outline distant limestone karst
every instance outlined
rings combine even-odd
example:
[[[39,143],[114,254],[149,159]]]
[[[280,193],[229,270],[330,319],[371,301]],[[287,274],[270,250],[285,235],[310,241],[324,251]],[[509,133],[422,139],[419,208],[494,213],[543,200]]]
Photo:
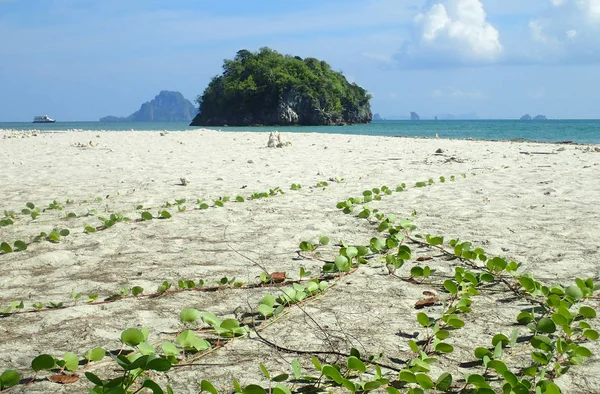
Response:
[[[415,112],[411,112],[410,115],[410,117],[412,121],[416,121],[420,120],[420,119],[419,115]]]
[[[141,109],[126,117],[107,116],[100,119],[101,122],[188,122],[192,120],[197,112],[196,107],[179,92],[169,91],[161,91],[154,99],[141,105]]]
[[[545,115],[536,115],[536,116],[532,118],[529,114],[525,114],[519,119],[522,120],[528,121],[531,120],[547,120],[547,119]]]
[[[381,117],[378,113],[377,113],[373,115],[373,119],[371,120],[376,121],[380,121],[384,119],[382,118]]]

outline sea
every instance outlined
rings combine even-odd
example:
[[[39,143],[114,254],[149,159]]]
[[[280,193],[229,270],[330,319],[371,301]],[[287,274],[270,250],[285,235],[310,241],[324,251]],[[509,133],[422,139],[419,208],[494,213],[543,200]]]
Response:
[[[411,137],[440,138],[463,139],[529,141],[600,144],[600,120],[534,120],[530,121],[512,120],[422,120],[418,121],[400,120],[383,120],[365,124],[342,126],[288,126],[266,127],[207,127],[205,128],[229,132],[265,132],[276,131],[290,133],[308,133],[312,132],[336,134]],[[140,130],[161,131],[170,131],[193,130],[187,123],[173,122],[58,122],[50,124],[43,124],[8,122],[0,123],[0,129],[9,129],[25,131],[34,130],[55,131],[59,130],[122,131]]]

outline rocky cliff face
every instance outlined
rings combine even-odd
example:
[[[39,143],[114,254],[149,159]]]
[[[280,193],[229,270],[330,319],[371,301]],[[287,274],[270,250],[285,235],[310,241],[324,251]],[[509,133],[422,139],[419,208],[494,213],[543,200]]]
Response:
[[[185,99],[181,93],[170,91],[161,91],[153,100],[142,104],[139,110],[127,117],[120,117],[108,116],[100,119],[100,121],[109,122],[119,121],[140,122],[188,122],[196,115],[197,111],[195,107],[189,100]]]
[[[373,119],[369,103],[362,105],[356,105],[347,104],[341,113],[325,112],[320,106],[319,101],[292,90],[284,93],[273,108],[266,108],[258,114],[249,113],[232,115],[228,118],[207,118],[200,113],[191,122],[190,126],[218,126],[225,125],[236,126],[259,125],[339,125],[362,123],[368,123]]]

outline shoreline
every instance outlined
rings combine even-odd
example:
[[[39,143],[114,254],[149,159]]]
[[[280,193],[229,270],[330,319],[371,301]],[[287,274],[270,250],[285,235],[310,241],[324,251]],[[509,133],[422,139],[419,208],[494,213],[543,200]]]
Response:
[[[528,140],[523,138],[507,139],[481,139],[469,137],[465,138],[447,137],[410,136],[404,135],[381,135],[359,134],[329,133],[316,131],[310,132],[286,132],[284,128],[279,134],[317,134],[336,135],[393,138],[433,140],[468,141],[491,142],[532,143],[557,145],[596,146],[600,146],[600,142],[596,143],[579,142],[570,140],[558,141]],[[229,133],[270,133],[270,131],[259,130],[255,131],[241,130],[228,130],[200,128],[193,128],[195,129],[181,130],[103,130],[74,129],[54,130],[32,129],[33,130],[0,129],[0,135],[4,134],[3,138],[16,138],[21,135],[24,136],[33,136],[32,134],[87,133],[119,133],[123,132],[168,133],[202,132],[207,131]],[[14,134],[14,137],[6,136],[6,134]]]

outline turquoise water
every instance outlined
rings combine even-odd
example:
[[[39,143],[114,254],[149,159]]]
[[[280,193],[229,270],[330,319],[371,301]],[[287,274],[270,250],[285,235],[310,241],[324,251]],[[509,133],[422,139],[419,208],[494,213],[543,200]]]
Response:
[[[396,120],[398,121],[377,121],[364,125],[342,126],[299,126],[277,127],[214,127],[210,128],[225,131],[236,131],[265,132],[277,130],[281,132],[317,132],[337,134],[352,134],[386,136],[433,137],[438,134],[440,138],[455,138],[464,139],[468,138],[484,140],[519,140],[553,142],[571,141],[578,143],[589,143],[600,144],[600,120],[557,120],[535,121],[501,120],[445,120],[435,121],[431,120],[413,121]],[[135,130],[162,130],[173,131],[195,129],[186,123],[172,122],[167,123],[153,122],[149,123],[141,122],[58,122],[51,124],[13,123],[0,123],[0,129],[36,130],[57,130],[74,129],[124,131]]]

